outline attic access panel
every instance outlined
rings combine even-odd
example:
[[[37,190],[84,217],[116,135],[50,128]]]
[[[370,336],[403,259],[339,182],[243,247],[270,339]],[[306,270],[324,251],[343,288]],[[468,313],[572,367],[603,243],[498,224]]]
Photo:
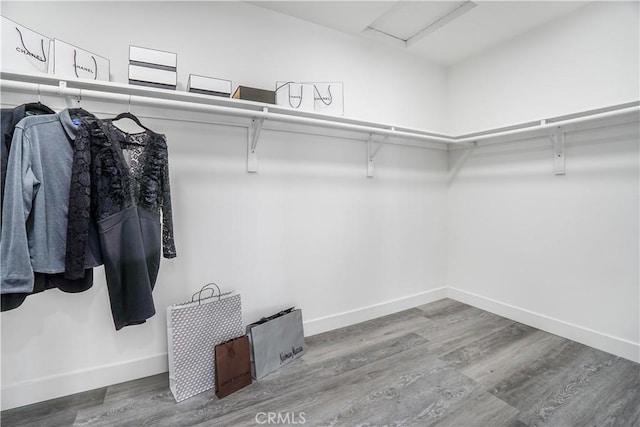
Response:
[[[426,36],[467,12],[477,5],[471,1],[450,2],[446,1],[428,2],[398,2],[366,28],[363,33],[373,36],[386,38],[387,40],[405,47],[409,47]]]

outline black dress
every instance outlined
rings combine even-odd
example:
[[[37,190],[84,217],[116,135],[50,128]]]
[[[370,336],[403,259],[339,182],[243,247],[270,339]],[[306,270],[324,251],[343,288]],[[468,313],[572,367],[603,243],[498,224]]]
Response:
[[[161,250],[165,258],[172,258],[176,256],[173,233],[170,193],[167,144],[164,136],[148,130],[134,134],[129,134],[119,129],[109,120],[94,120],[83,124],[80,128],[76,139],[72,172],[67,239],[66,278],[73,279],[83,275],[82,260],[88,234],[88,223],[93,220],[98,226],[112,313],[116,329],[129,325],[140,324],[155,314],[152,292],[157,278]]]

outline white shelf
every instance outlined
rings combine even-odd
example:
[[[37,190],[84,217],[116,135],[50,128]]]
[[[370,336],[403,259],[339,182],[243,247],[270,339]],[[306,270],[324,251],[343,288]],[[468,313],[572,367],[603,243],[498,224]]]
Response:
[[[53,94],[89,99],[112,100],[116,102],[205,112],[256,119],[302,124],[321,127],[327,127],[386,136],[392,136],[430,142],[455,143],[453,139],[447,136],[423,130],[318,113],[300,111],[277,105],[170,90],[110,82],[81,79],[64,79],[48,74],[26,74],[2,71],[0,77],[2,89],[32,93]],[[60,82],[65,82],[66,88],[60,88]]]
[[[353,131],[376,135],[411,139],[448,144],[456,144],[471,143],[496,137],[543,129],[608,117],[640,112],[640,101],[636,101],[562,116],[552,117],[506,127],[468,134],[453,136],[417,129],[318,113],[300,111],[281,106],[227,98],[111,82],[80,79],[64,79],[48,74],[30,74],[2,71],[0,75],[0,84],[2,89],[32,93],[53,94],[82,98],[91,98],[119,102],[169,108],[210,112],[219,114],[321,127],[327,127]]]
[[[639,122],[640,100],[562,116],[553,117],[475,133],[455,136],[440,134],[423,130],[324,114],[300,111],[281,106],[220,97],[117,83],[80,79],[64,79],[48,74],[26,74],[2,71],[0,75],[0,89],[10,91],[54,95],[83,99],[93,99],[132,105],[140,105],[177,110],[204,112],[219,115],[240,117],[248,119],[248,172],[257,172],[257,147],[261,130],[265,121],[299,126],[336,129],[361,134],[367,143],[367,176],[373,176],[373,161],[383,144],[390,143],[431,148],[435,145],[446,148],[455,145],[465,147],[487,140],[502,140],[517,134],[545,132],[554,148],[554,169],[557,174],[563,174],[564,146],[564,126],[616,117],[622,120]],[[376,148],[373,136],[383,137]],[[400,142],[413,139],[414,143]]]

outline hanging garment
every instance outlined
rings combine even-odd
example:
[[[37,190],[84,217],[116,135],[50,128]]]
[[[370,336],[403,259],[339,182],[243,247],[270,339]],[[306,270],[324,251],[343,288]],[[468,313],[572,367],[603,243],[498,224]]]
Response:
[[[28,116],[51,114],[56,113],[48,107],[39,102],[35,103],[24,104],[12,109],[10,108],[0,110],[1,131],[0,136],[1,140],[0,143],[1,173],[2,184],[1,191],[0,200],[4,201],[4,186],[6,175],[9,154],[11,146],[14,130],[19,121]]]
[[[34,273],[34,290],[30,293],[5,293],[0,295],[0,312],[8,311],[19,307],[29,295],[42,292],[49,289],[57,288],[65,292],[72,293],[82,292],[89,289],[93,283],[93,269],[87,269],[83,278],[79,280],[66,280],[63,273],[52,274]],[[15,127],[23,118],[48,114],[56,114],[53,110],[39,102],[24,104],[12,109],[0,109],[1,129],[0,135],[1,139],[0,147],[1,159],[2,186],[1,200],[4,205],[4,187],[10,150]]]
[[[2,268],[0,290],[2,294],[30,293],[34,291],[35,273],[57,274],[65,271],[65,260],[68,204],[73,150],[72,145],[82,118],[94,118],[84,110],[64,110],[58,114],[27,117],[16,125],[8,157],[5,187],[5,197],[2,209],[3,224],[1,232],[0,245]],[[88,239],[87,251],[83,256],[83,270],[102,265],[97,233],[94,227],[89,233],[92,237]],[[60,282],[60,276],[54,276],[50,285],[63,288],[69,285],[72,292],[83,290],[92,283],[90,275],[82,282]]]
[[[59,289],[64,292],[69,293],[77,293],[85,291],[91,288],[93,284],[93,269],[86,269],[84,278],[76,280],[70,280],[65,278],[63,273],[52,274],[34,273],[34,287],[32,292],[28,293],[8,293],[0,295],[1,309],[2,312],[15,309],[22,305],[28,296],[39,293],[52,289]]]
[[[155,314],[152,293],[157,278],[161,250],[165,258],[172,258],[176,256],[173,233],[170,193],[167,144],[164,136],[149,130],[140,133],[130,134],[119,129],[109,120],[96,120],[84,124],[79,130],[75,146],[71,195],[69,210],[68,242],[66,261],[66,278],[76,278],[82,274],[82,259],[88,234],[87,230],[92,218],[97,222],[114,324],[117,331],[125,326],[143,323]]]

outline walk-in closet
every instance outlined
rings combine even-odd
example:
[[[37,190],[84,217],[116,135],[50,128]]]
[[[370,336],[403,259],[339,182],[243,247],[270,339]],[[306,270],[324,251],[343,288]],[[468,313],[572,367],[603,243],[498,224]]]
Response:
[[[2,108],[1,337],[1,426],[243,426],[276,425],[341,426],[638,426],[640,419],[640,2],[634,1],[1,1],[0,102]]]

